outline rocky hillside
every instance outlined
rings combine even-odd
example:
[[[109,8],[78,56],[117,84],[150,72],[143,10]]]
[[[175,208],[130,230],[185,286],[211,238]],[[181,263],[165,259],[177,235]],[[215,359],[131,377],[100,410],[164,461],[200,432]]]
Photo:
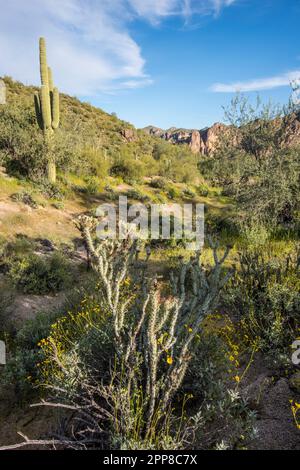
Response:
[[[182,128],[178,129],[174,127],[164,130],[154,126],[148,126],[141,130],[152,136],[159,137],[174,144],[187,144],[194,154],[200,153],[207,156],[214,148],[219,135],[223,133],[227,126],[220,123],[216,123],[211,127],[200,130],[194,129],[186,129]]]
[[[143,129],[143,131],[152,136],[159,137],[174,144],[186,144],[190,147],[191,151],[195,154],[209,155],[215,150],[219,137],[224,135],[229,128],[230,127],[222,123],[215,123],[211,126],[203,129],[188,129],[172,127],[166,130],[153,126],[148,126]],[[300,145],[300,113],[293,113],[283,120],[279,119],[274,121],[274,125],[278,130],[278,132],[282,132],[280,139],[283,145],[291,146]],[[239,133],[237,131],[237,138]]]

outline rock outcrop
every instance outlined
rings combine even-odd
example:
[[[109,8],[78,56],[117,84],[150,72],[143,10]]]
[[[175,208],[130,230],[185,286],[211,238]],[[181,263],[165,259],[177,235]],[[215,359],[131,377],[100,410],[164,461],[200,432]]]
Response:
[[[221,136],[225,134],[228,128],[229,127],[221,123],[215,123],[214,125],[201,131],[201,136],[202,144],[200,150],[200,152],[204,155],[208,155],[212,153],[216,148],[219,140]]]
[[[212,154],[216,149],[220,138],[232,131],[233,127],[220,123],[216,123],[211,126],[200,130],[194,129],[178,129],[173,127],[166,130],[153,126],[149,126],[143,129],[148,134],[159,137],[174,144],[188,144],[194,154],[199,153],[208,156]],[[296,113],[292,113],[283,120],[279,118],[274,120],[274,124],[282,134],[280,138],[282,147],[300,146],[300,112]],[[235,128],[236,132],[230,133],[230,138],[233,139],[236,144],[239,142],[239,135],[241,135],[238,128]]]
[[[178,129],[174,127],[164,130],[160,128],[153,126],[148,126],[142,130],[150,135],[159,137],[165,140],[169,141],[174,144],[186,144],[190,147],[192,152],[196,154],[197,153],[201,152],[201,148],[203,148],[203,144],[200,131],[195,129],[191,130],[187,129]]]
[[[127,128],[129,129],[123,129],[121,133],[124,138],[127,142],[132,142],[136,141],[137,137],[135,129]]]
[[[219,138],[226,130],[229,127],[220,123],[216,123],[211,127],[200,130],[194,129],[181,129],[171,128],[166,130],[153,126],[149,126],[143,129],[148,134],[159,137],[174,144],[187,144],[195,154],[200,153],[204,155],[208,155],[215,150]]]
[[[288,147],[296,146],[300,145],[300,113],[291,113],[286,120],[285,129],[283,138],[282,145]]]

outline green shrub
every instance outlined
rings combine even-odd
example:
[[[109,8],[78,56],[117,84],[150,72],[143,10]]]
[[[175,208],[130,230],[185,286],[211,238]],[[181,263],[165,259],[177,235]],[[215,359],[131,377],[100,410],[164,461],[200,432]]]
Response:
[[[61,182],[57,181],[56,183],[52,183],[47,180],[43,180],[45,179],[39,181],[38,186],[42,194],[46,197],[50,199],[55,199],[59,201],[62,201],[65,197],[67,192],[65,184]]]
[[[155,177],[157,178],[152,178],[150,182],[149,183],[150,186],[156,189],[164,189],[167,185],[167,180],[165,178],[161,177]]]
[[[56,253],[47,258],[43,258],[37,255],[31,255],[15,261],[13,261],[9,272],[9,276],[13,284],[24,293],[33,294],[44,294],[57,292],[67,288],[71,285],[72,275],[70,265],[60,253]]]
[[[106,192],[105,196],[107,200],[113,201],[117,200],[119,196],[117,192],[115,192],[115,191],[110,185],[106,185],[104,188]]]
[[[167,196],[171,199],[173,200],[179,198],[180,196],[180,192],[175,186],[169,185],[167,188]]]
[[[209,188],[206,184],[202,184],[198,186],[197,186],[196,190],[199,195],[199,196],[206,197],[209,195]]]
[[[232,367],[231,354],[230,349],[222,337],[218,328],[214,325],[214,331],[208,332],[204,324],[202,333],[199,339],[197,353],[191,364],[183,387],[186,393],[192,395],[194,403],[201,402],[202,418],[202,427],[197,435],[196,448],[209,449],[217,447],[222,443],[228,449],[243,449],[245,440],[252,440],[255,427],[255,414],[248,405],[246,399],[241,396],[238,390],[233,389],[225,378],[229,378],[229,371]],[[212,429],[208,434],[202,431],[207,428]],[[217,421],[219,425],[210,426]]]
[[[183,189],[182,194],[183,197],[186,198],[190,199],[195,198],[196,194],[195,193],[192,189],[187,187],[188,188]]]
[[[84,190],[87,194],[94,195],[98,193],[99,189],[99,182],[97,178],[93,177],[89,177],[85,179],[86,186],[85,184]]]
[[[65,206],[63,202],[61,201],[56,201],[54,202],[53,202],[52,206],[57,209],[59,210],[63,210]]]
[[[38,208],[38,204],[30,192],[24,191],[20,191],[22,192],[12,194],[11,198],[12,200],[17,202],[21,202],[29,206],[34,209]]]
[[[124,194],[130,199],[132,199],[137,200],[141,202],[145,202],[149,200],[149,196],[138,189],[134,188],[129,190]]]
[[[275,366],[290,367],[290,345],[295,338],[300,324],[300,307],[299,294],[300,286],[299,255],[296,251],[285,258],[273,257],[266,252],[264,246],[252,250],[243,250],[240,254],[240,268],[229,282],[227,290],[223,292],[223,301],[229,311],[236,314],[241,321],[241,327],[250,344],[257,343],[259,348],[268,354]]]

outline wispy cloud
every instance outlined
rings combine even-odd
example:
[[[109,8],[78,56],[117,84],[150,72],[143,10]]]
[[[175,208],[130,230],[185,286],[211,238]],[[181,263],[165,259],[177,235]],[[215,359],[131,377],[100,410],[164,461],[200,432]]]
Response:
[[[230,6],[239,0],[128,0],[128,2],[136,13],[140,16],[152,22],[159,22],[164,18],[170,16],[181,16],[185,18],[190,17],[193,15],[212,15],[217,16],[224,7]]]
[[[276,88],[290,85],[291,82],[300,78],[300,70],[295,70],[281,75],[265,78],[249,80],[250,81],[237,82],[229,84],[220,83],[216,83],[211,86],[211,91],[219,93],[225,93],[246,92],[268,90]]]
[[[77,95],[92,95],[101,92],[110,92],[122,89],[131,89],[151,84],[152,80],[146,72],[146,65],[140,46],[133,38],[130,32],[130,26],[133,20],[138,19],[154,23],[160,23],[165,19],[175,15],[184,19],[192,15],[217,15],[223,7],[231,5],[236,0],[33,0],[9,0],[1,10],[0,23],[0,75],[8,75],[27,83],[38,83],[38,36],[45,36],[47,40],[49,60],[53,68],[56,82],[62,91]]]

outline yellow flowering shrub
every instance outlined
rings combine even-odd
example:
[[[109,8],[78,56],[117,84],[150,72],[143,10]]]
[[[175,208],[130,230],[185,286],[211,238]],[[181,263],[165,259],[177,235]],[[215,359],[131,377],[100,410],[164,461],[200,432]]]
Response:
[[[44,360],[36,365],[40,371],[40,377],[39,382],[48,383],[52,383],[63,376],[63,367],[67,365],[70,358],[76,349],[76,343],[88,333],[91,329],[99,330],[107,319],[107,314],[100,305],[98,299],[91,297],[85,297],[81,302],[78,309],[74,312],[70,311],[66,316],[59,318],[56,322],[52,324],[49,336],[41,340],[38,344],[43,353]]]
[[[293,413],[294,420],[297,428],[300,430],[300,403],[297,402],[293,400],[290,400],[292,415]]]
[[[203,330],[205,334],[215,333],[223,340],[226,346],[226,356],[229,362],[229,366],[228,373],[232,381],[239,384],[249,368],[253,361],[254,355],[258,350],[258,340],[249,336],[246,331],[242,322],[242,321],[235,323],[230,319],[228,315],[222,315],[215,313],[208,316],[203,323]],[[248,363],[243,371],[241,371],[240,362],[240,356],[251,350],[251,354]]]

